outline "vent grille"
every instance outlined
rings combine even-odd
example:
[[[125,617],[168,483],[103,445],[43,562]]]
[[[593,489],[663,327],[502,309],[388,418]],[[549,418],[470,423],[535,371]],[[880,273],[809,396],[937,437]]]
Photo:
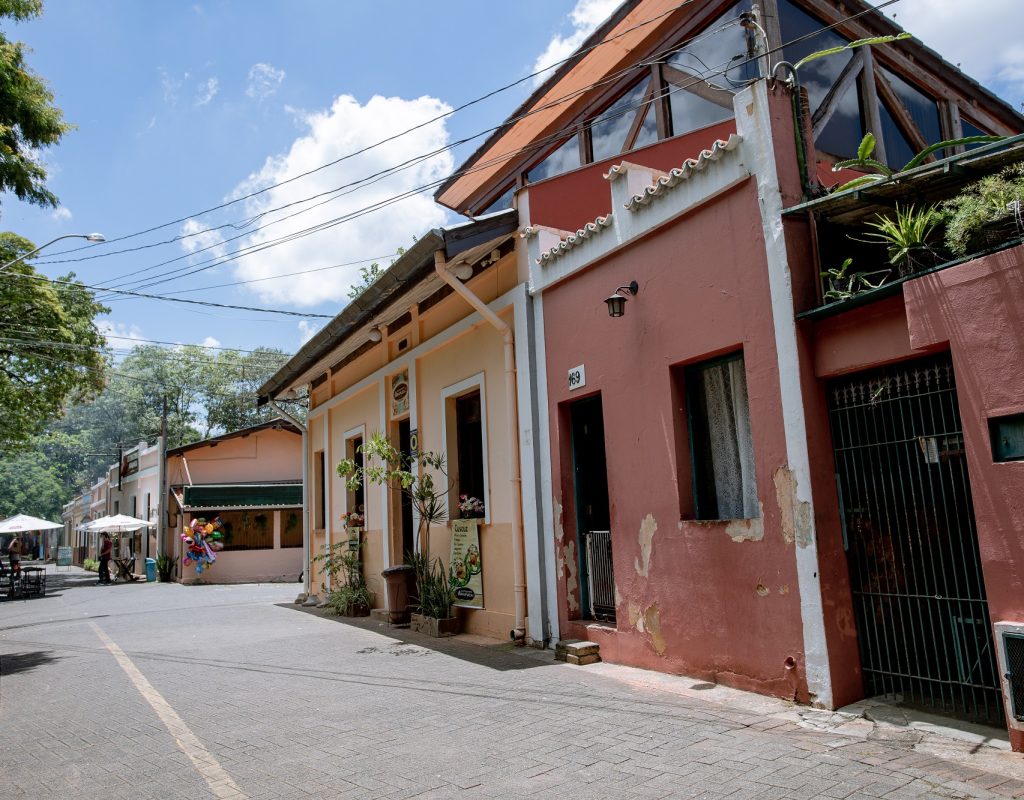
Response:
[[[1007,672],[1006,677],[1008,682],[1011,698],[1013,715],[1017,720],[1024,721],[1024,635],[1004,633],[1004,643]]]

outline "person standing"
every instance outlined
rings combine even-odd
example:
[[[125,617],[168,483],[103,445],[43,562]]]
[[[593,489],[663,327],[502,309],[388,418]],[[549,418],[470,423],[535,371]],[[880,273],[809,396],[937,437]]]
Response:
[[[12,575],[17,575],[20,571],[20,560],[22,552],[22,542],[19,534],[15,533],[13,538],[8,546],[8,553]]]
[[[109,534],[105,532],[101,534],[101,541],[99,555],[99,584],[111,584],[111,580],[109,567],[113,546]]]

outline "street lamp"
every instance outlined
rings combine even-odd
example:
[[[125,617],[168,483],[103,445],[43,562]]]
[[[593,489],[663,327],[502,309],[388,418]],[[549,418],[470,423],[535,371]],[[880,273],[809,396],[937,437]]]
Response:
[[[101,243],[105,241],[105,237],[99,233],[92,233],[88,234],[68,234],[60,236],[6,263],[0,267],[0,273],[4,272],[10,267],[19,262],[35,254],[58,241],[69,238],[82,238],[91,243]]]

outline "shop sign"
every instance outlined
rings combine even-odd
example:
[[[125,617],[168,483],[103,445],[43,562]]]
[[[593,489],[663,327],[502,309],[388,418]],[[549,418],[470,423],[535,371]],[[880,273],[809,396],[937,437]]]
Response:
[[[392,418],[401,416],[409,411],[409,394],[410,390],[408,376],[408,369],[394,376],[391,383],[391,414]]]
[[[482,556],[479,537],[479,519],[457,519],[452,521],[451,558],[451,582],[456,600],[455,605],[470,608],[483,608],[482,569]]]

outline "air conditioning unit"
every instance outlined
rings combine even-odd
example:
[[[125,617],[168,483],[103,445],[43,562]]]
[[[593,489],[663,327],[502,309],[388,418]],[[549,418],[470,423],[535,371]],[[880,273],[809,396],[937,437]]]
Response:
[[[999,672],[1007,723],[1011,727],[1018,730],[1024,730],[1024,622],[1003,622],[995,623],[994,628]]]

